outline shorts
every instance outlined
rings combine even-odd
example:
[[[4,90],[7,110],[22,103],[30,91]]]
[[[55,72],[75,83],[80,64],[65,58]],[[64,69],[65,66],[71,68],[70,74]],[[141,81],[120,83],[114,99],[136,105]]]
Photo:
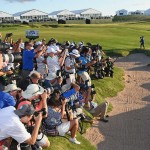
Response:
[[[46,145],[47,145],[47,143],[48,139],[46,135],[43,135],[43,133],[40,133],[37,137],[37,142],[36,140],[37,145],[41,146],[42,147]]]
[[[57,129],[59,133],[60,136],[63,136],[69,131],[70,127],[70,121],[66,122],[65,122],[58,126]]]

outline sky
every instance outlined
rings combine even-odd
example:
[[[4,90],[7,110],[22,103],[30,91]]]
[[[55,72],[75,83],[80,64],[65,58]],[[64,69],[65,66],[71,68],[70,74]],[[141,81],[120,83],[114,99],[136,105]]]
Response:
[[[103,16],[111,15],[115,15],[116,10],[125,9],[129,11],[142,10],[146,10],[150,8],[150,0],[0,0],[0,11],[3,11],[12,14],[22,11],[30,10],[33,9],[37,9],[47,13],[50,13],[54,11],[62,10],[66,9],[71,11],[72,10],[76,10],[90,8],[97,9],[95,10],[101,11]]]

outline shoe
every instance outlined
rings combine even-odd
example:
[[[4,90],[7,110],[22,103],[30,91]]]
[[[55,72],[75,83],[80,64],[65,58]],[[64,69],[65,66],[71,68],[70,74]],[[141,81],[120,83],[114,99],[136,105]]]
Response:
[[[107,123],[109,121],[106,119],[100,119],[100,121]]]
[[[69,138],[69,141],[75,144],[80,144],[80,142],[76,140],[78,139],[74,138]]]

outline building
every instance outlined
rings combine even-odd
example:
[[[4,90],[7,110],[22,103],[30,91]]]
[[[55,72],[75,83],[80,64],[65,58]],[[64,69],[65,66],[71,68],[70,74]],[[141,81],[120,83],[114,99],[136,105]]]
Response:
[[[13,15],[10,14],[2,11],[0,11],[0,22],[9,21],[13,21],[14,19]]]
[[[128,11],[124,9],[123,9],[116,11],[116,15],[119,16],[123,16],[128,15]]]
[[[137,11],[133,11],[129,12],[129,15],[144,15],[144,11],[142,10],[135,10]]]
[[[84,18],[87,19],[85,18],[90,19],[97,19],[102,17],[102,13],[101,12],[91,8],[86,9],[78,10],[71,11],[76,14],[76,17]]]
[[[49,17],[55,19],[68,19],[75,18],[76,15],[74,15],[76,14],[66,9],[65,10],[55,11],[49,14]]]
[[[47,13],[34,9],[26,11],[18,12],[13,15],[15,20],[33,20],[33,19],[37,20],[48,19],[48,13]]]
[[[150,15],[150,9],[148,9],[144,11],[145,16],[146,15]]]

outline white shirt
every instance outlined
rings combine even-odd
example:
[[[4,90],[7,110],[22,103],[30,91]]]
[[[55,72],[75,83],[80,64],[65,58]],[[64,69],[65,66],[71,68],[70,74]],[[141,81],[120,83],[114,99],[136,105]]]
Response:
[[[58,59],[58,57],[57,56],[51,57],[49,56],[47,59],[47,64],[49,71],[49,73],[56,73],[58,69],[59,71],[60,69],[60,65]]]
[[[20,120],[18,116],[14,113],[15,108],[12,106],[7,107],[2,109],[0,109],[0,140],[7,139],[5,138],[11,137],[17,141],[19,143],[21,143],[29,139],[30,137],[31,139],[31,135],[28,133],[23,124]]]
[[[65,71],[71,73],[75,73],[76,72],[75,69],[74,65],[75,63],[75,59],[70,57],[67,57],[65,61]],[[68,70],[67,69],[66,67],[72,67],[72,69]]]
[[[37,71],[41,73],[42,75],[46,74],[46,64],[42,62],[45,60],[45,59],[43,55],[39,56],[37,59],[36,57],[37,67]]]

